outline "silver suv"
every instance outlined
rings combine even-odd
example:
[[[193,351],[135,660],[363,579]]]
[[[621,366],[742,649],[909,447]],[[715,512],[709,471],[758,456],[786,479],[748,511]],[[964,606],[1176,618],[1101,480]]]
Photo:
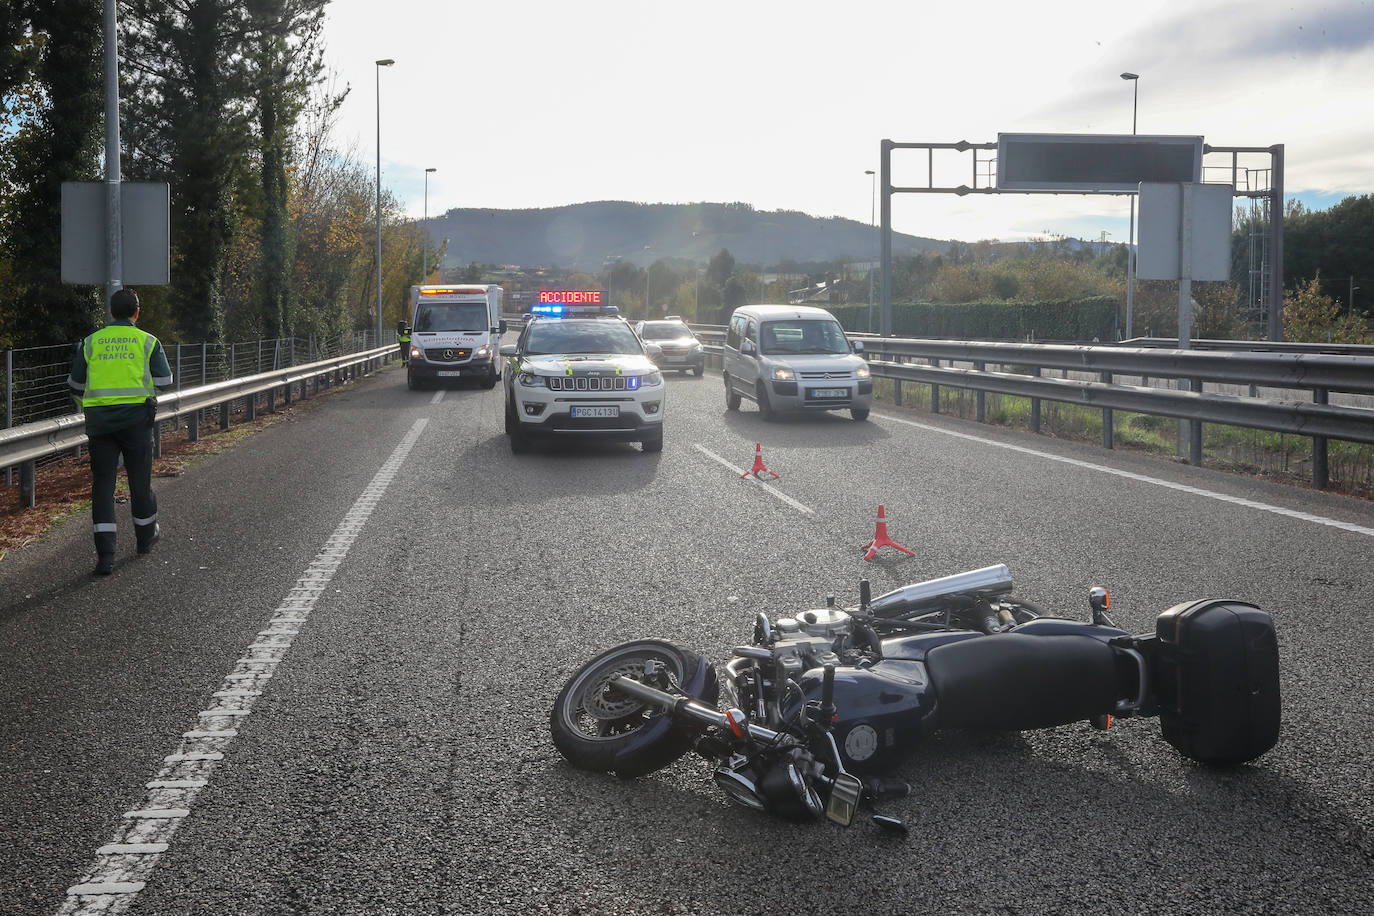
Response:
[[[849,343],[839,322],[826,310],[809,306],[749,305],[735,309],[728,325],[724,351],[724,383],[727,409],[738,410],[743,398],[755,401],[767,421],[783,410],[849,410],[854,420],[863,421],[869,416],[872,397],[872,379],[866,362],[861,356],[862,342]]]

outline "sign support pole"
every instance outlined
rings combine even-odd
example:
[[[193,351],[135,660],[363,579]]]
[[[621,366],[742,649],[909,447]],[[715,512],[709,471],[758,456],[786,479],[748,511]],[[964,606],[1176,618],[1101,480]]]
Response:
[[[104,306],[107,320],[111,320],[110,301],[113,294],[122,287],[123,269],[122,265],[120,136],[119,117],[117,17],[115,0],[104,0],[104,58],[105,92],[106,275]]]

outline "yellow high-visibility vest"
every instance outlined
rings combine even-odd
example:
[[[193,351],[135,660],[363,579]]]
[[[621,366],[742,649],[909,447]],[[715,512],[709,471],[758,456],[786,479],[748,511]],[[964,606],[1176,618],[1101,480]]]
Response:
[[[83,343],[83,352],[87,367],[86,387],[82,397],[82,407],[140,403],[157,394],[151,375],[150,359],[157,342],[156,337],[133,326],[123,325],[110,325],[88,336]]]

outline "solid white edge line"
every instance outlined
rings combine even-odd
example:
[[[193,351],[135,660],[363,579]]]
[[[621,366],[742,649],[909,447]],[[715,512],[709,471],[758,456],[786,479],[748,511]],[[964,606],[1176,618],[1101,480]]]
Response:
[[[1314,523],[1358,534],[1374,537],[1374,528],[1359,525],[1309,513],[1285,508],[1242,497],[1238,497],[1094,463],[956,431],[875,412],[872,416],[923,430],[996,447],[1040,458],[1202,497],[1271,513],[1281,516]]]
[[[749,479],[780,500],[786,503],[805,515],[814,515],[813,510],[775,488],[766,482],[746,473],[744,469],[737,468],[726,459],[714,453],[697,442],[693,447],[743,478]]]
[[[189,752],[186,742],[198,740],[211,730],[201,729],[200,719],[230,717],[237,722],[250,714],[252,702],[261,690],[243,691],[233,687],[234,681],[242,679],[241,665],[263,663],[261,659],[248,656],[266,651],[284,656],[296,631],[288,633],[273,633],[276,644],[266,648],[256,639],[222,681],[216,696],[228,694],[246,700],[246,708],[214,709],[198,711],[196,727],[183,734],[183,744],[173,753],[163,757],[164,765],[145,786],[144,806],[124,812],[123,821],[138,823],[139,850],[134,874],[119,874],[130,869],[121,861],[129,855],[111,850],[128,849],[129,828],[123,824],[110,842],[98,848],[95,860],[84,872],[81,883],[69,886],[58,916],[117,916],[129,909],[145,886],[144,880],[119,880],[128,877],[147,878],[157,865],[181,820],[190,815],[189,805],[206,783],[214,765],[224,757],[223,752]],[[397,474],[429,420],[423,417],[415,422],[354,503],[321,549],[273,614],[272,622],[288,619],[303,623]],[[255,686],[259,688],[271,679],[280,657],[271,660],[269,669],[254,672]],[[200,768],[196,778],[176,778],[177,765],[190,763]],[[166,807],[169,790],[178,790],[187,807]],[[237,733],[228,729],[212,733],[227,746]],[[306,591],[311,597],[297,597]]]

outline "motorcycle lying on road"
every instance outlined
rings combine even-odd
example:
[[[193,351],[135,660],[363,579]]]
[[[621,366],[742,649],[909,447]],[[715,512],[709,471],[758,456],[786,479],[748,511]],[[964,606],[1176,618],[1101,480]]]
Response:
[[[1089,622],[1045,616],[1033,604],[1011,598],[1012,579],[1001,564],[905,586],[872,599],[868,580],[861,580],[858,608],[828,606],[773,620],[757,614],[752,644],[735,647],[720,672],[703,656],[658,639],[633,640],[600,653],[576,670],[558,695],[550,716],[553,742],[566,759],[579,768],[635,778],[665,767],[692,749],[715,764],[714,781],[731,799],[747,807],[796,820],[827,819],[848,827],[860,803],[907,787],[879,777],[936,729],[1029,730],[1087,721],[1104,730],[1114,717],[1159,716],[1164,738],[1186,758],[1225,767],[1252,760],[1275,745],[1280,723],[1277,641],[1269,614],[1241,600],[1207,599],[1180,603],[1159,615],[1153,635],[1131,635],[1111,622],[1105,589],[1091,589]],[[875,822],[901,831],[900,821],[875,815]]]

